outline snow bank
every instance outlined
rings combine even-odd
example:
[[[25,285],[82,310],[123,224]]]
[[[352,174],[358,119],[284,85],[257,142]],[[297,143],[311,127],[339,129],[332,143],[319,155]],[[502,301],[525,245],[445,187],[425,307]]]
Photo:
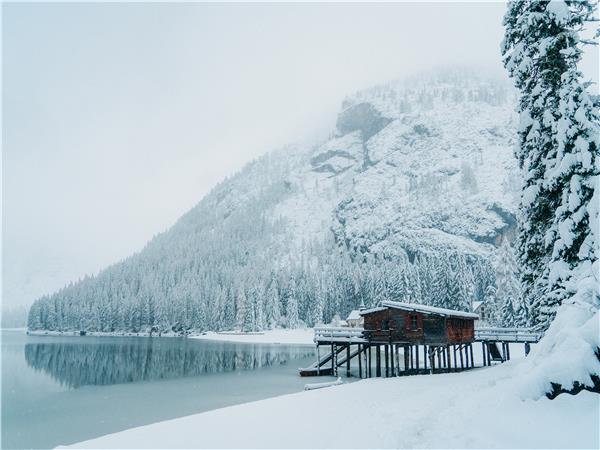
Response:
[[[576,295],[564,302],[542,340],[534,347],[528,358],[522,361],[520,369],[522,375],[518,389],[522,398],[537,398],[553,390],[551,383],[560,384],[563,389],[570,390],[578,385],[593,386],[591,375],[600,376],[600,362],[595,352],[600,348],[600,291],[599,274],[600,262],[596,262],[591,272],[578,283]]]
[[[240,333],[222,333],[208,332],[202,335],[190,336],[190,338],[197,339],[215,340],[244,343],[284,344],[303,345],[314,345],[313,339],[314,335],[314,331],[311,327],[306,329],[280,329],[268,330],[261,334],[251,333],[246,334]]]
[[[599,448],[599,395],[584,391],[576,396],[562,395],[553,400],[543,397],[538,400],[521,400],[512,388],[520,363],[508,363],[499,366],[454,374],[413,376],[387,379],[373,379],[317,390],[298,393],[221,409],[124,431],[74,445],[73,448],[461,448]]]

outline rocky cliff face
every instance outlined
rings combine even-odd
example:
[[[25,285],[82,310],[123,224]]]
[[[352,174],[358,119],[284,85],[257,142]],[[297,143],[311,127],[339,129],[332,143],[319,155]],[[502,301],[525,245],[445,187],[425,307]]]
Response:
[[[515,175],[516,165],[511,152],[514,120],[509,93],[501,84],[475,78],[460,83],[451,79],[423,79],[418,83],[397,83],[358,93],[346,100],[344,109],[338,116],[337,135],[314,150],[308,167],[299,168],[289,175],[302,197],[286,199],[275,211],[296,223],[296,233],[301,236],[325,228],[352,253],[392,255],[420,252],[433,253],[442,250],[455,250],[466,253],[487,254],[493,250],[498,238],[515,227],[514,211],[518,187]],[[307,216],[321,222],[318,226],[307,226]]]

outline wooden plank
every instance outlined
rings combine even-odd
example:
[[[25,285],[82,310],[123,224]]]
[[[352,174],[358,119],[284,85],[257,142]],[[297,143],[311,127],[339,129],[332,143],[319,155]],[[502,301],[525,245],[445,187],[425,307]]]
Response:
[[[333,374],[330,368],[328,368],[320,369],[319,373],[317,373],[317,368],[307,368],[305,369],[299,369],[299,374],[301,377],[305,377],[310,376],[310,377],[317,376],[328,376],[333,375]]]

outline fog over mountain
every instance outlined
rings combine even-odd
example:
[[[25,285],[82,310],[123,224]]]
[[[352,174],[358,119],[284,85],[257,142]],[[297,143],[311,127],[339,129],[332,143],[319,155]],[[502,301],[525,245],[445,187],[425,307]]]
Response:
[[[444,68],[360,91],[345,98],[331,137],[311,145],[290,145],[252,161],[234,176],[220,183],[168,231],[157,236],[140,252],[93,277],[89,277],[35,303],[28,322],[31,328],[110,331],[240,329],[257,330],[278,326],[294,327],[330,321],[336,313],[344,314],[361,304],[372,305],[383,299],[396,298],[467,310],[472,300],[483,299],[487,288],[495,284],[494,259],[502,237],[512,236],[518,187],[512,150],[515,125],[514,93],[505,81],[472,69]]]
[[[3,306],[30,305],[33,300],[87,274],[92,274],[140,249],[157,233],[166,230],[219,182],[265,152],[288,144],[325,135],[335,124],[337,109],[347,93],[443,64],[478,64],[505,76],[498,57],[503,5],[495,3],[299,4],[134,3],[40,4],[8,3],[3,6]]]

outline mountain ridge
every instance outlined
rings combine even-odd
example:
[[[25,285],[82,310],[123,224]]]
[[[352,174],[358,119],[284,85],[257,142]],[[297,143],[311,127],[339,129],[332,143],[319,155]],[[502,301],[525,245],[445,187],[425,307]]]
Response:
[[[296,326],[330,320],[337,313],[344,314],[362,302],[369,305],[386,298],[400,298],[468,310],[473,299],[482,299],[487,286],[494,284],[492,263],[499,240],[514,229],[515,181],[512,176],[516,167],[510,148],[515,122],[507,84],[463,72],[452,71],[405,82],[393,82],[355,93],[344,101],[333,136],[313,146],[291,146],[268,154],[247,164],[241,171],[217,185],[167,231],[156,236],[141,251],[99,273],[36,301],[29,312],[30,329],[140,330],[145,329],[261,329],[276,326]]]

